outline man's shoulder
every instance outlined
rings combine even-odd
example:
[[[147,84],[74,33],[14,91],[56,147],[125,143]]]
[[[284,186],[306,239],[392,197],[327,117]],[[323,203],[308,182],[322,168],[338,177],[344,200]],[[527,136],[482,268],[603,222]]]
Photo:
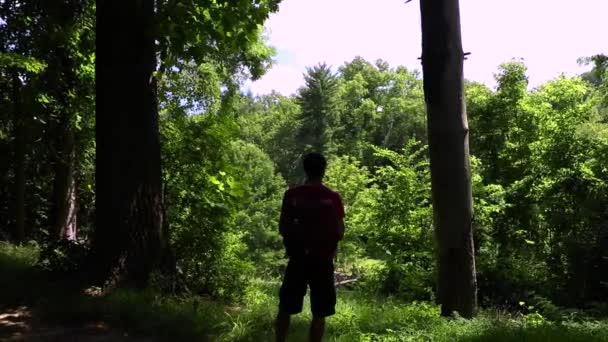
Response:
[[[295,194],[301,192],[302,185],[290,185],[290,187],[284,192],[285,196],[287,196]]]
[[[291,186],[291,187],[285,191],[285,196],[292,196],[297,195],[303,193],[320,193],[329,195],[333,197],[341,197],[339,193],[328,186],[324,184],[313,185],[305,184],[300,185]]]
[[[336,198],[341,198],[340,193],[335,190],[325,185],[323,185],[323,186],[328,193],[332,196]]]

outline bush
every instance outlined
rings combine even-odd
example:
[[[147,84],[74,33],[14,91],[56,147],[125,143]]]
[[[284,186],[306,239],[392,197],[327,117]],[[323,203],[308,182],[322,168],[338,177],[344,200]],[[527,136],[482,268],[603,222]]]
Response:
[[[38,260],[36,265],[44,270],[59,276],[64,276],[73,274],[81,270],[89,251],[89,245],[88,241],[79,239],[75,240],[60,239],[43,243],[40,249]]]
[[[239,184],[235,179],[235,170],[227,164],[226,156],[228,143],[236,133],[236,125],[230,117],[210,114],[194,116],[178,115],[162,115],[163,157],[166,165],[163,176],[166,185],[167,219],[171,225],[171,241],[176,254],[176,261],[181,278],[192,292],[226,298],[237,295],[245,287],[239,281],[225,281],[241,271],[230,268],[243,266],[232,261],[244,255],[233,256],[241,252],[240,239],[230,228],[230,218],[235,211],[237,199],[243,194]]]
[[[363,259],[355,264],[354,267],[359,278],[357,282],[357,288],[366,292],[378,294],[382,292],[388,272],[388,268],[385,261],[372,259]]]
[[[238,140],[231,143],[228,158],[230,162],[235,168],[235,177],[238,181],[242,190],[242,195],[236,204],[236,211],[230,220],[230,229],[241,234],[242,240],[245,244],[245,252],[242,256],[256,264],[255,270],[258,276],[274,277],[279,274],[280,266],[284,261],[284,253],[282,241],[278,228],[278,223],[283,193],[286,189],[285,181],[276,172],[271,159],[259,148],[252,144]]]

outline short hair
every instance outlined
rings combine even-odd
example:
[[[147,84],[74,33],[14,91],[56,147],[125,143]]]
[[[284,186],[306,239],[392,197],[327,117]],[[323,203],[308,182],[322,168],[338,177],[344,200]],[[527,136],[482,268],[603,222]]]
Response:
[[[320,153],[316,152],[312,152],[307,154],[303,157],[303,167],[306,174],[309,179],[313,179],[322,178],[324,175],[327,164],[325,157]]]

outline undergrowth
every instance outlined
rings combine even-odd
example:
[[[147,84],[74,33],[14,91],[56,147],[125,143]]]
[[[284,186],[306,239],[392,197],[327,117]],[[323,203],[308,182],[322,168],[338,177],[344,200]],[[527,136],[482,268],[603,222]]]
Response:
[[[15,246],[0,243],[0,271],[4,275],[0,279],[0,307],[27,304],[34,306],[46,320],[62,324],[101,319],[113,326],[137,335],[155,336],[164,340],[213,341],[271,341],[277,305],[278,283],[255,279],[251,281],[241,304],[224,303],[196,296],[181,297],[160,295],[151,290],[146,291],[118,290],[102,299],[72,292],[61,282],[45,280],[44,274],[33,267],[37,261],[38,252],[35,246]],[[388,298],[377,298],[355,291],[340,290],[338,294],[338,303],[335,315],[328,319],[326,341],[469,341],[473,342],[480,341],[608,341],[608,321],[577,315],[557,320],[549,320],[540,313],[533,313],[519,317],[489,309],[483,310],[476,319],[468,320],[456,317],[448,319],[440,318],[438,306],[427,303],[406,303]],[[306,341],[310,311],[307,298],[303,313],[293,317],[289,341]]]

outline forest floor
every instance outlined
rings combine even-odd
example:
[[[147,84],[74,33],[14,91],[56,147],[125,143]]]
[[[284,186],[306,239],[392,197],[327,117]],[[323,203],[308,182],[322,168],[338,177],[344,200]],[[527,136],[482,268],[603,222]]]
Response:
[[[126,332],[116,329],[111,328],[106,322],[99,320],[82,321],[52,320],[48,320],[28,306],[20,306],[13,308],[6,308],[0,311],[0,340],[9,342],[18,341],[71,341],[75,342],[86,341],[96,342],[123,341],[157,341],[153,338],[133,337]]]
[[[0,310],[0,341],[72,341],[76,342],[85,341],[156,341],[152,338],[136,337],[130,336],[127,330],[114,327],[103,317],[92,315],[84,307],[76,308],[71,304],[81,301],[73,293],[72,289],[64,288],[65,284],[61,282],[54,282],[32,267],[35,255],[32,247],[14,247],[0,242]]]
[[[33,259],[31,249],[0,244],[0,341],[207,341],[272,341],[272,324],[277,305],[277,284],[260,280],[252,281],[240,305],[225,303],[193,296],[179,298],[162,296],[150,291],[142,292],[119,290],[105,297],[94,297],[73,291],[65,282],[50,280],[32,268]],[[328,320],[326,341],[388,341],[472,341],[553,341],[608,342],[608,319],[588,316],[582,313],[569,313],[567,317],[552,320],[540,313],[516,316],[490,309],[484,309],[476,319],[468,320],[458,318],[446,319],[439,317],[438,306],[427,303],[407,303],[387,298],[376,298],[357,291],[341,290],[338,294],[337,313]],[[302,314],[295,316],[291,326],[290,341],[306,341],[310,312],[307,303]]]

